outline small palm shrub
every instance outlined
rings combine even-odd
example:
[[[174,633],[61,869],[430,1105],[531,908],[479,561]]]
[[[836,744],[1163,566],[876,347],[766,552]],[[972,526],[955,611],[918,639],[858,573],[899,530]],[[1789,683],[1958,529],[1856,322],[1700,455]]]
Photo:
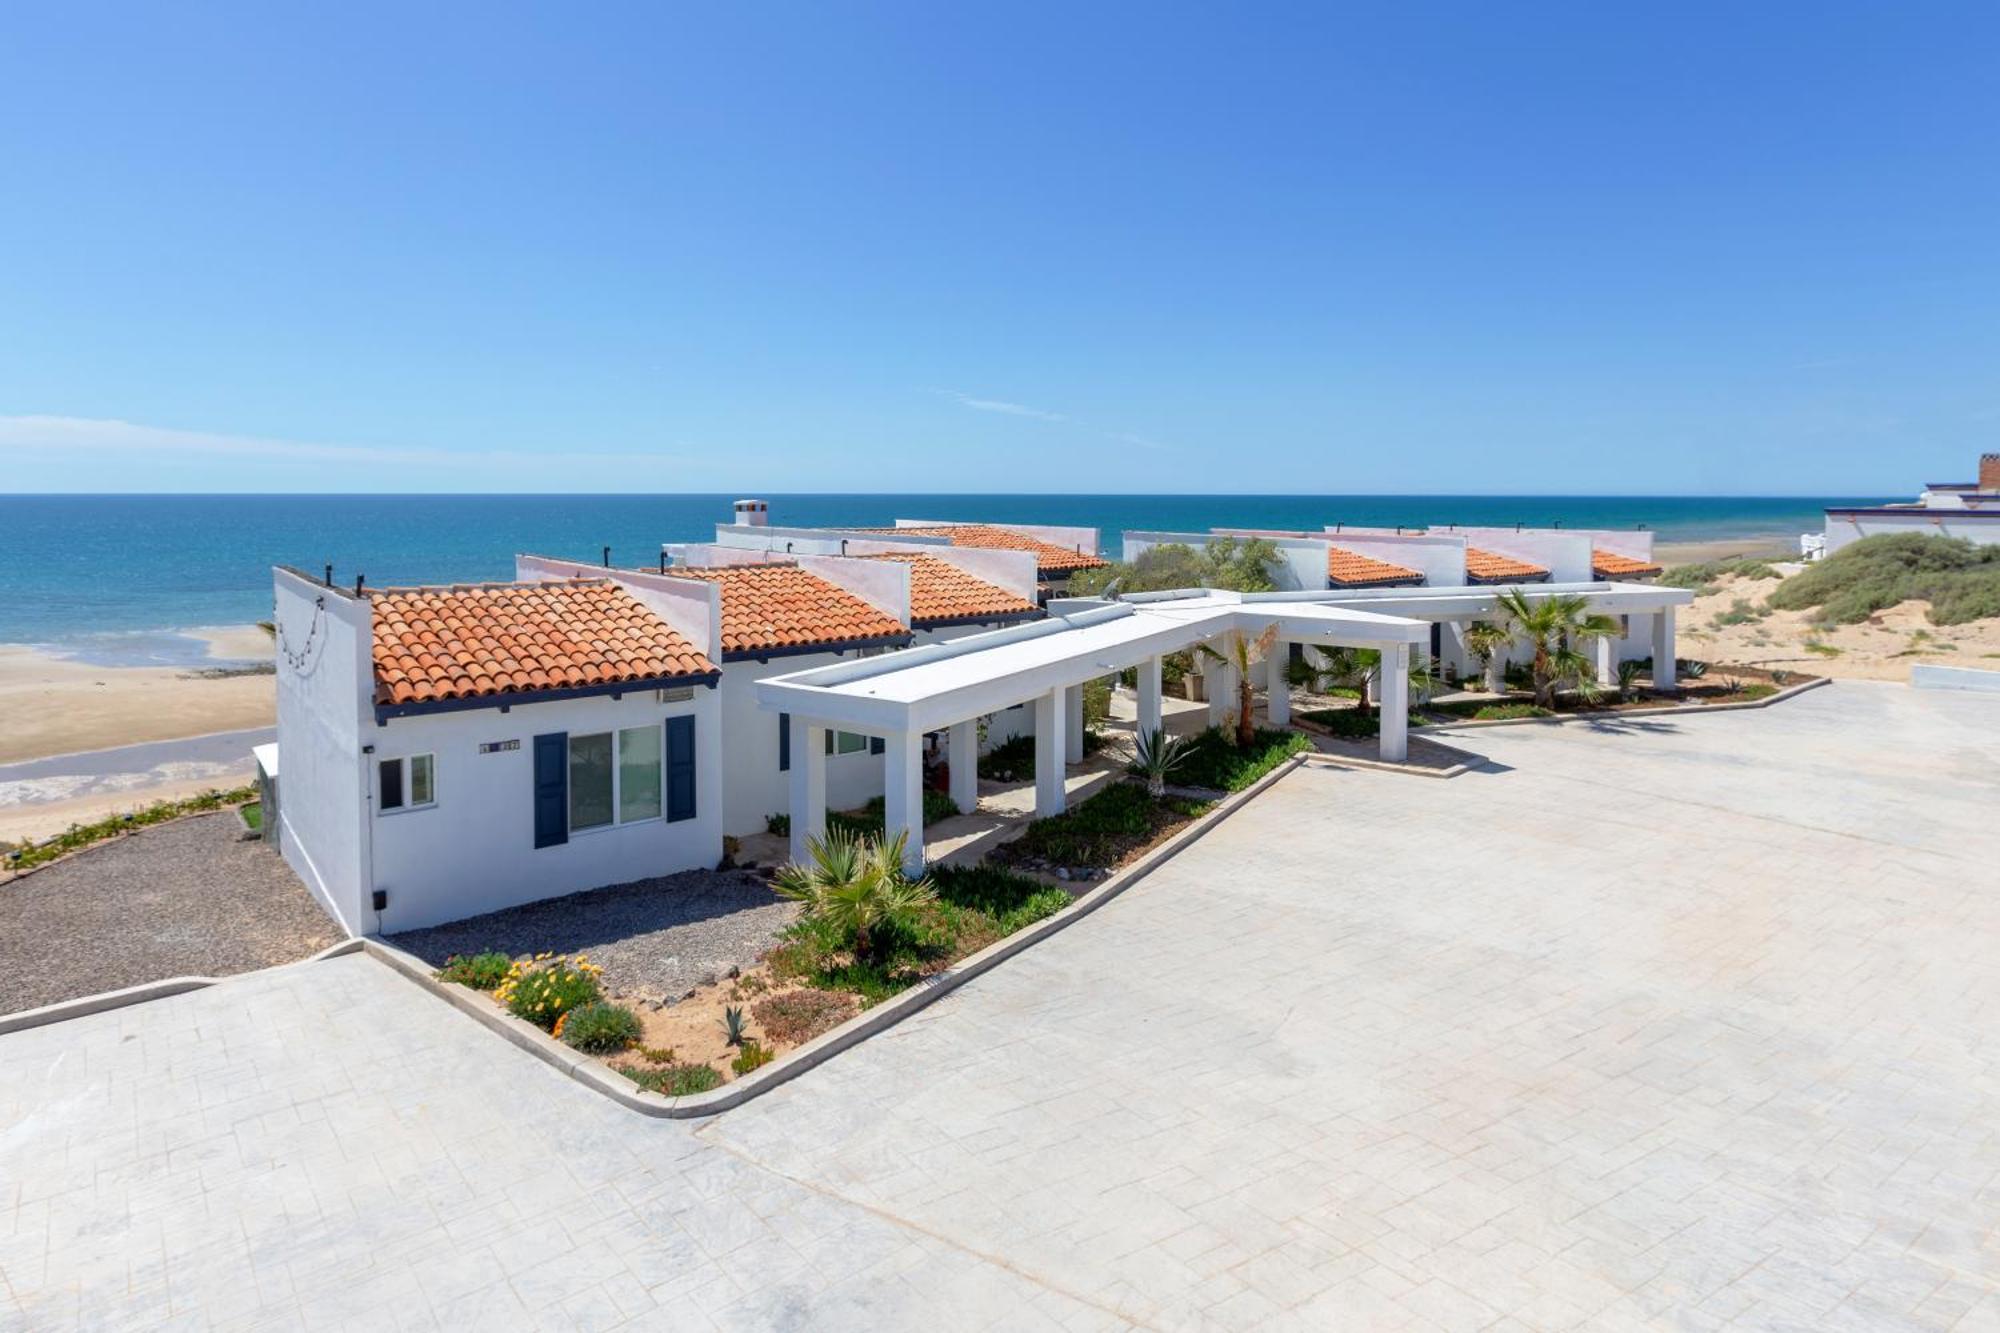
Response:
[[[438,980],[461,984],[477,990],[488,991],[494,990],[504,982],[513,966],[511,958],[507,954],[490,950],[471,955],[451,955],[437,974]]]
[[[1617,676],[1619,693],[1628,698],[1637,692],[1638,684],[1645,670],[1639,661],[1626,661],[1619,664]]]
[[[731,1063],[732,1070],[739,1076],[745,1075],[770,1062],[774,1057],[774,1053],[756,1041],[745,1043]]]
[[[705,1064],[674,1064],[661,1068],[627,1068],[620,1071],[641,1087],[668,1096],[683,1096],[709,1091],[721,1085],[722,1079],[717,1070]]]
[[[560,1039],[573,1048],[592,1054],[607,1054],[627,1049],[636,1043],[643,1034],[643,1027],[638,1016],[628,1008],[604,1001],[595,1001],[572,1008],[560,1020]]]
[[[600,969],[580,954],[572,958],[543,953],[530,964],[515,963],[495,991],[495,998],[514,1015],[551,1031],[564,1013],[601,999]]]
[[[830,827],[825,837],[809,840],[807,862],[789,864],[776,875],[772,887],[782,896],[802,904],[802,920],[825,924],[859,960],[878,958],[918,933],[922,911],[936,900],[930,879],[909,880],[902,869],[906,838],[900,832],[892,839],[868,838]]]
[[[770,996],[756,1002],[751,1010],[761,1030],[771,1040],[792,1045],[802,1044],[837,1026],[855,1012],[855,1002],[847,996],[812,988],[801,988]]]

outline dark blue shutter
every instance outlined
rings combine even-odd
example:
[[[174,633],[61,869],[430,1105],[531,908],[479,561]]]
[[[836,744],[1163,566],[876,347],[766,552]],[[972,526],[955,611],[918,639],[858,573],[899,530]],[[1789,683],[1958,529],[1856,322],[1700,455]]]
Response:
[[[668,718],[666,724],[667,758],[667,818],[670,822],[694,818],[696,814],[695,716],[682,715]]]
[[[789,713],[779,713],[779,755],[778,764],[780,771],[788,771],[791,763],[791,746],[790,717]]]
[[[886,750],[886,743],[883,737],[871,737],[869,743],[869,754],[874,755],[883,755]]]
[[[567,733],[553,733],[534,736],[534,846],[538,848],[564,844],[567,840]]]

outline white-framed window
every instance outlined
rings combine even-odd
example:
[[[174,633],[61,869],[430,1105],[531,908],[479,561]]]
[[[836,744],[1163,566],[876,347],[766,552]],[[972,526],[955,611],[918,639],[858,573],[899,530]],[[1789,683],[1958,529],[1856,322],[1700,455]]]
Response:
[[[658,819],[662,812],[663,770],[662,726],[657,724],[597,733],[573,734],[568,737],[568,778],[569,828],[573,832]]]
[[[435,804],[435,763],[433,754],[427,753],[378,760],[378,810],[383,813],[428,808]]]

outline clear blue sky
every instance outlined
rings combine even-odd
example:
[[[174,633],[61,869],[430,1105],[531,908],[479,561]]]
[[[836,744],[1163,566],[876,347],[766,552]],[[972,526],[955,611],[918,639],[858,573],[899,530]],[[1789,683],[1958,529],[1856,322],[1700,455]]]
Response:
[[[1966,473],[2000,435],[2000,6],[1981,4],[1472,5],[908,5],[94,4],[71,1],[0,10],[0,490],[910,490],[1896,493]]]

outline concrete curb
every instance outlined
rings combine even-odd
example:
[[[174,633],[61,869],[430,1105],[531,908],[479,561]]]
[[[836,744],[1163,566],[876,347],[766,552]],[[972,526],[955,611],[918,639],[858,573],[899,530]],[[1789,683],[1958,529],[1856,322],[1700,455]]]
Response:
[[[1349,768],[1431,778],[1452,778],[1469,771],[1474,766],[1465,761],[1442,768],[1427,768],[1372,759],[1321,752],[1316,749],[1302,756],[1306,762],[1326,766]],[[1292,725],[1310,734],[1332,740],[1343,740],[1323,725],[1301,718],[1295,718]],[[1411,740],[1419,739],[1417,732],[1436,728],[1412,729]],[[1430,742],[1442,749],[1454,749],[1439,742]]]
[[[1692,715],[1765,708],[1790,699],[1803,692],[1833,683],[1831,678],[1819,677],[1780,689],[1777,693],[1760,699],[1734,703],[1681,705],[1591,713],[1558,714],[1552,717],[1533,717],[1443,722],[1421,728],[1421,732],[1440,734],[1450,731],[1510,726],[1616,722],[1626,718],[1647,718],[1661,716]]]
[[[539,1028],[507,1014],[478,991],[437,980],[429,964],[372,936],[358,942],[367,953],[522,1049],[626,1107],[652,1117],[682,1119],[704,1118],[740,1106],[898,1023],[1021,952],[1081,920],[1179,854],[1260,793],[1302,765],[1306,756],[1292,756],[1247,789],[1223,798],[1215,808],[1075,900],[1071,906],[1001,940],[853,1018],[760,1069],[712,1091],[675,1098],[643,1090],[594,1057],[572,1050]]]
[[[295,967],[362,950],[362,940],[349,939],[296,962],[223,977],[191,976],[176,977],[60,1002],[38,1008],[0,1016],[0,1036],[165,998],[291,967]]]

